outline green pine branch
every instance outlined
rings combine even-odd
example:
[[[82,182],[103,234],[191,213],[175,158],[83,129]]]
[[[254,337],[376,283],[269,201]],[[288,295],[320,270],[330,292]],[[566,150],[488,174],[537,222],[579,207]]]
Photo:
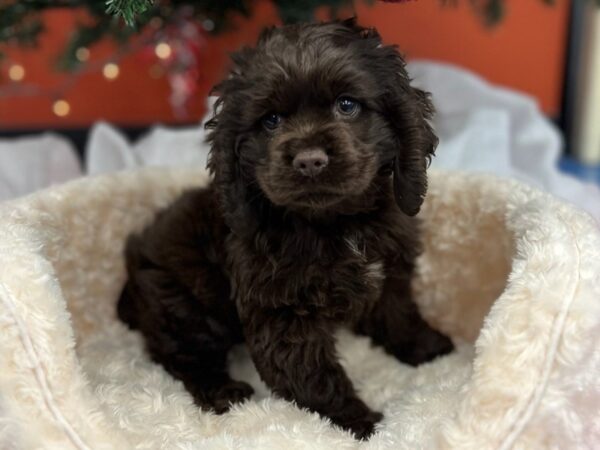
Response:
[[[153,0],[106,0],[106,12],[122,18],[129,27],[134,27],[136,22],[136,18],[146,12],[153,4]]]

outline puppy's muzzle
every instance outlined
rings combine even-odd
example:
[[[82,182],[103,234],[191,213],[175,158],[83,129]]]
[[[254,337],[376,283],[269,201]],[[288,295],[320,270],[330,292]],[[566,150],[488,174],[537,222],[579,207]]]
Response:
[[[304,176],[313,178],[319,175],[329,164],[329,156],[321,149],[310,149],[299,152],[293,159],[292,165],[295,170]]]

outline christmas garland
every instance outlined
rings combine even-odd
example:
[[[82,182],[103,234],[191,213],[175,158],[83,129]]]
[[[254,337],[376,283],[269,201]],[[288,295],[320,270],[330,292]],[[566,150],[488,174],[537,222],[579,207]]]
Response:
[[[143,33],[148,27],[159,22],[165,26],[171,22],[175,12],[184,11],[185,15],[206,24],[206,32],[218,33],[227,28],[231,14],[249,15],[248,1],[243,0],[54,0],[3,0],[0,5],[0,44],[7,43],[25,46],[34,46],[43,30],[41,12],[54,8],[72,8],[85,10],[92,19],[89,24],[79,25],[64,53],[59,65],[61,69],[72,70],[80,64],[76,54],[78,49],[88,47],[105,37],[110,36],[119,43],[124,44],[135,34]],[[352,5],[354,0],[272,0],[276,7],[283,22],[290,23],[310,20],[316,8],[326,6],[334,10]],[[500,22],[504,15],[507,0],[437,0],[443,5],[456,4],[460,1],[468,1],[476,15],[481,17],[485,24],[492,26]],[[537,0],[549,5],[555,4],[555,0]],[[379,0],[391,3],[400,3],[407,0]],[[377,0],[361,0],[371,3]],[[600,0],[592,0],[600,5]]]
[[[171,85],[171,104],[178,115],[185,115],[185,104],[193,95],[197,86],[197,80],[208,35],[219,33],[231,27],[231,15],[250,16],[250,0],[0,0],[0,66],[3,62],[2,44],[34,47],[44,31],[42,13],[50,9],[67,8],[85,11],[89,19],[77,26],[58,62],[58,68],[74,74],[50,92],[44,92],[36,86],[22,83],[26,69],[18,63],[7,61],[9,79],[14,83],[0,84],[0,97],[18,95],[48,95],[55,99],[53,106],[57,115],[68,115],[68,103],[63,96],[80,75],[99,70],[109,80],[117,78],[119,74],[119,61],[124,55],[134,52],[142,55],[149,63],[151,76],[161,76],[166,75]],[[324,6],[330,8],[335,15],[336,10],[352,6],[355,1],[373,3],[377,0],[271,0],[278,10],[279,16],[284,24],[311,20],[316,9]],[[442,6],[452,6],[461,1],[468,2],[473,10],[486,25],[493,26],[503,19],[506,0],[438,0]],[[90,46],[109,36],[118,43],[118,51],[107,60],[90,62]],[[552,5],[555,0],[528,0]],[[411,0],[378,0],[393,4]],[[600,5],[600,0],[593,0]]]

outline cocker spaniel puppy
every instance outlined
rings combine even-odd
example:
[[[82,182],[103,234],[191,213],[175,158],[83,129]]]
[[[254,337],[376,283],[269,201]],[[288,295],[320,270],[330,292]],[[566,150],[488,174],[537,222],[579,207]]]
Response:
[[[370,409],[359,397],[335,354],[334,331],[343,326],[368,336],[400,360],[413,366],[453,349],[450,340],[425,324],[411,298],[411,278],[420,249],[417,214],[427,190],[426,168],[438,142],[428,122],[433,112],[428,94],[410,86],[404,62],[394,47],[383,45],[377,31],[358,26],[352,21],[288,26],[266,30],[255,48],[245,48],[233,56],[234,66],[228,78],[217,87],[219,94],[215,116],[209,123],[211,148],[209,167],[215,178],[209,187],[186,192],[142,233],[129,238],[126,249],[127,282],[118,305],[119,318],[144,335],[150,355],[185,385],[199,406],[221,413],[254,392],[248,384],[230,378],[226,365],[228,351],[236,343],[246,342],[260,376],[275,394],[323,415],[362,439],[370,435],[383,415]]]

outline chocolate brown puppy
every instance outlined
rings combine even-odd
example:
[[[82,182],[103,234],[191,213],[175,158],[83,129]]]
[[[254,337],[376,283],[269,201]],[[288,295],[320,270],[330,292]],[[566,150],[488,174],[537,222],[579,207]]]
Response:
[[[212,148],[208,165],[215,178],[209,188],[189,191],[158,216],[155,222],[139,235],[131,236],[126,247],[127,282],[117,308],[121,319],[144,335],[149,353],[174,376],[182,381],[200,407],[222,412],[254,392],[248,384],[230,378],[226,365],[228,350],[236,343],[246,342],[259,374],[275,394],[323,415],[362,439],[370,435],[383,415],[370,409],[359,397],[335,355],[334,331],[342,326],[367,335],[401,361],[415,366],[453,349],[450,340],[425,324],[411,298],[411,279],[420,247],[417,215],[426,193],[428,162],[438,142],[428,122],[433,110],[428,94],[411,86],[403,60],[394,47],[383,45],[377,32],[350,21],[274,28],[264,32],[255,48],[245,48],[233,56],[233,70],[217,88],[219,95],[214,118],[208,124]]]

